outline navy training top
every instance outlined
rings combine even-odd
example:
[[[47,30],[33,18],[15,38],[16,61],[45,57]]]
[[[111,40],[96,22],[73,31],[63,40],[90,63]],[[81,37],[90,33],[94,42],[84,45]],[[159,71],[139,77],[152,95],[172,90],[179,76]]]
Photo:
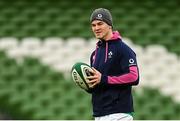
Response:
[[[129,113],[134,112],[133,103],[132,92],[132,85],[137,85],[139,82],[139,71],[137,71],[138,74],[137,79],[132,81],[128,81],[132,77],[128,78],[124,78],[121,76],[126,75],[127,77],[130,72],[130,67],[137,67],[137,70],[138,70],[135,52],[129,47],[119,38],[118,38],[114,40],[103,41],[105,40],[100,40],[97,44],[96,50],[91,54],[90,62],[92,67],[93,67],[99,71],[102,75],[100,83],[93,88],[87,91],[92,94],[93,116],[95,117],[102,116],[115,113]],[[113,78],[117,80],[118,81],[123,81],[116,84],[117,83],[109,82],[114,79]],[[111,79],[110,81],[110,77],[112,77]]]

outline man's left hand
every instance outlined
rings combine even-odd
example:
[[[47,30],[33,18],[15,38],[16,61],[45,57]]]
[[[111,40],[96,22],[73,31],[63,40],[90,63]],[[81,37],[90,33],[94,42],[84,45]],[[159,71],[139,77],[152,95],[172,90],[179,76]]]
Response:
[[[90,69],[90,71],[92,74],[92,76],[88,76],[87,79],[90,81],[86,82],[91,85],[90,88],[95,88],[93,87],[100,83],[101,79],[101,75],[103,75],[97,70],[93,67],[92,68],[92,72]]]

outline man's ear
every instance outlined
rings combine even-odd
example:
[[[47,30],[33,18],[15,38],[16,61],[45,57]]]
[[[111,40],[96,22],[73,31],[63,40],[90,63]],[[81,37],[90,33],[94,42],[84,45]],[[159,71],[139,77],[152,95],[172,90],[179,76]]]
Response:
[[[110,29],[112,29],[112,26],[109,26]]]

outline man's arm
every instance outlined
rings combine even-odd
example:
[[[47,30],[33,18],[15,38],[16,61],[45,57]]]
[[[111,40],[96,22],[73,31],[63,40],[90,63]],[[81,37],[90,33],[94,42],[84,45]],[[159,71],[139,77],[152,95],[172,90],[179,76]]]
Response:
[[[88,79],[92,80],[88,82],[92,84],[91,88],[92,88],[98,84],[109,85],[107,84],[114,85],[114,84],[121,85],[137,85],[139,82],[139,74],[137,66],[131,66],[133,67],[129,67],[130,72],[125,74],[117,76],[112,76],[102,75],[99,71],[94,68],[93,69],[93,76],[88,77]]]
[[[139,74],[137,66],[133,66],[129,67],[129,73],[118,76],[108,76],[107,79],[108,82],[106,83],[111,84],[128,84],[137,85],[139,82]]]

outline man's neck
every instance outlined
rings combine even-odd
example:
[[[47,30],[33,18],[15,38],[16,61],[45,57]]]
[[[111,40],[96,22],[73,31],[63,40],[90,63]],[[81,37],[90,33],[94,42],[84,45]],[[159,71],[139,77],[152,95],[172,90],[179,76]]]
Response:
[[[106,35],[108,36],[105,36],[104,40],[107,41],[111,39],[113,35],[113,32],[111,31]]]

